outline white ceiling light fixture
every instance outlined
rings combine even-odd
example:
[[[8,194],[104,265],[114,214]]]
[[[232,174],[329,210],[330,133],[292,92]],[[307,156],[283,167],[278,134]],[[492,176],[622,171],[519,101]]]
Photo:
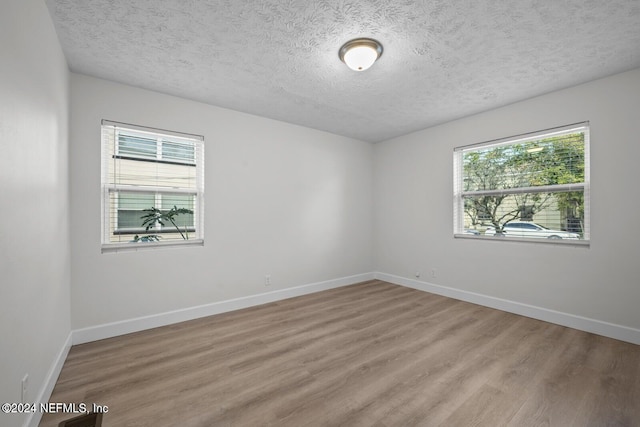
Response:
[[[357,38],[349,41],[342,46],[339,51],[339,57],[350,69],[357,71],[363,71],[371,67],[376,60],[382,55],[383,49],[381,44],[376,40],[368,38]]]

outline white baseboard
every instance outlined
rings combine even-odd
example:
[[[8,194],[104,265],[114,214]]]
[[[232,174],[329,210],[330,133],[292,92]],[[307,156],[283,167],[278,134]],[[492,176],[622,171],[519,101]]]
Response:
[[[240,309],[357,283],[375,278],[391,283],[489,307],[612,338],[640,345],[640,330],[633,328],[526,304],[426,282],[379,272],[371,272],[279,290],[153,315],[100,325],[72,331],[72,344],[75,345],[190,320]]]
[[[336,288],[374,279],[374,273],[366,273],[315,283],[279,290],[193,307],[142,317],[95,326],[72,331],[73,337],[72,341],[74,345],[98,340],[190,320],[245,308],[330,289]]]
[[[633,328],[584,317],[494,297],[439,285],[384,273],[374,272],[375,278],[383,281],[456,299],[544,321],[639,345],[640,345],[640,329]]]
[[[68,354],[72,344],[72,334],[71,331],[57,356],[46,375],[44,383],[39,392],[37,397],[32,403],[38,404],[48,402]],[[29,413],[24,423],[24,427],[37,427],[40,422],[42,415],[41,411],[34,411],[36,412]]]
[[[76,330],[71,332],[49,370],[35,403],[48,402],[71,346],[84,343],[171,324],[254,306],[349,285],[369,280],[375,279],[480,305],[600,335],[635,344],[640,345],[640,330],[628,327],[499,298],[379,272],[366,273],[315,283],[194,307]],[[29,415],[24,424],[25,427],[38,427],[42,414],[37,412]]]

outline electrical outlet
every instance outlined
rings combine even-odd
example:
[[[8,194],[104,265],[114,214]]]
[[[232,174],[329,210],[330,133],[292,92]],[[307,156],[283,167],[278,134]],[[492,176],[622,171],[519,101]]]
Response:
[[[265,275],[265,286],[270,286],[271,284],[271,275]]]
[[[421,273],[420,271],[416,271],[415,276],[416,278],[420,278],[421,274]]]
[[[437,270],[435,269],[431,269],[431,276],[432,278],[436,278],[437,276]]]
[[[28,393],[28,389],[29,375],[27,374],[26,373],[22,380],[21,385],[21,401],[23,404],[28,402],[27,401]]]

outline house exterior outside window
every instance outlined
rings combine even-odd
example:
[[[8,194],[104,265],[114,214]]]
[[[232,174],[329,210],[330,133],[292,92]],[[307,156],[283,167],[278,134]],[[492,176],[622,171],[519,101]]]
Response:
[[[578,244],[588,244],[590,237],[590,215],[589,122],[575,124],[482,143],[454,148],[454,236],[474,238],[499,237],[529,241],[552,241],[556,243],[563,240]]]

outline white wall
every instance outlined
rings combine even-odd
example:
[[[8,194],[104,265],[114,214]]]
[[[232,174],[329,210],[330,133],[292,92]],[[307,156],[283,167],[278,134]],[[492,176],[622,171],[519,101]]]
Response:
[[[639,183],[640,179],[640,146],[638,126],[640,107],[640,69],[553,93],[377,144],[374,150],[375,249],[374,254],[376,269],[381,272],[413,279],[416,271],[423,272],[422,280],[436,284],[634,328],[640,328],[640,251],[635,217],[640,211]],[[509,242],[475,241],[452,238],[452,152],[455,147],[586,120],[591,122],[591,246],[587,248]],[[431,269],[437,269],[436,278],[431,277]]]
[[[70,148],[72,271],[72,327],[79,329],[282,289],[349,276],[372,271],[372,145],[360,141],[76,74],[71,75],[71,129]],[[100,254],[100,124],[103,119],[205,135],[205,201],[205,246]],[[265,274],[272,276],[272,286],[264,287]]]
[[[3,0],[0,16],[0,153],[0,206],[2,217],[0,224],[0,394],[0,403],[21,401],[21,380],[24,374],[29,373],[28,401],[35,401],[69,336],[70,330],[70,252],[68,232],[68,178],[67,153],[69,73],[46,7],[42,1]],[[24,415],[0,414],[0,425],[8,427],[22,425],[26,419]]]

